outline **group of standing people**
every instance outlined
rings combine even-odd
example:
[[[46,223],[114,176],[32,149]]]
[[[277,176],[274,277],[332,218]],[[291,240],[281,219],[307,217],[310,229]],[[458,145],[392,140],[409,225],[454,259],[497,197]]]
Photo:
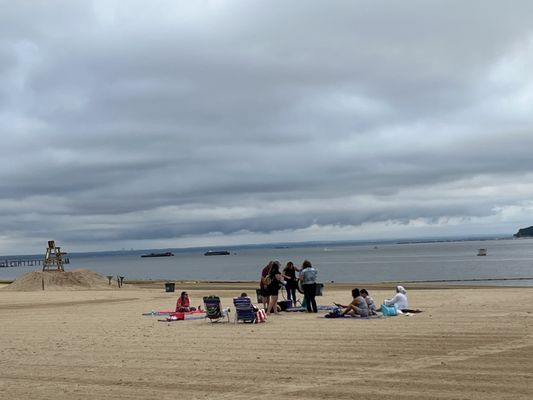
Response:
[[[306,308],[308,312],[317,312],[317,307],[315,298],[316,294],[316,288],[317,270],[314,268],[309,260],[305,260],[300,267],[296,267],[292,261],[287,262],[285,268],[281,271],[281,263],[276,260],[270,262],[261,270],[260,289],[260,293],[263,303],[264,308],[268,314],[272,313],[279,314],[277,302],[278,304],[279,291],[282,287],[286,287],[288,300],[292,302],[293,306],[297,305],[296,291],[298,287],[299,281],[301,281],[306,303]]]

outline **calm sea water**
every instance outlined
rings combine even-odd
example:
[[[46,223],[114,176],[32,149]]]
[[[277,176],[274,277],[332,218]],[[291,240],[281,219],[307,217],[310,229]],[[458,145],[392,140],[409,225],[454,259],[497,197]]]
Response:
[[[234,281],[249,281],[258,280],[261,268],[271,259],[278,259],[284,264],[289,260],[300,266],[304,259],[309,259],[319,271],[319,282],[354,282],[468,280],[465,284],[510,285],[533,286],[533,240],[504,240],[395,244],[358,245],[318,247],[271,248],[231,250],[231,256],[204,256],[201,251],[176,252],[174,257],[150,258],[141,258],[139,253],[112,255],[77,256],[70,253],[70,264],[65,266],[67,270],[86,268],[103,275],[120,275],[132,280],[140,279]],[[0,268],[0,279],[13,279],[32,270],[40,270],[40,266]],[[477,255],[478,248],[486,248],[489,255],[482,257]]]

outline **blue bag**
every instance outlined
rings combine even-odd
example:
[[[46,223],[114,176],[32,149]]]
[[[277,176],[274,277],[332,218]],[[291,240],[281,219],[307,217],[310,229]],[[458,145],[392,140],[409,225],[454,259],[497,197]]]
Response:
[[[387,306],[384,304],[382,304],[381,307],[381,311],[384,317],[385,316],[395,316],[398,314],[395,306]]]

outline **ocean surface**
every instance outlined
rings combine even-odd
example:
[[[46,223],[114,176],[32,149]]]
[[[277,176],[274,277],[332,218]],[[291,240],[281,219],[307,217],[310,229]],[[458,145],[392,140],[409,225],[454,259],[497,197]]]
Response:
[[[169,280],[248,281],[258,280],[261,269],[270,260],[279,259],[283,265],[289,260],[300,266],[304,259],[309,259],[318,270],[320,282],[410,282],[414,281],[431,282],[447,282],[458,284],[533,286],[533,239],[511,240],[501,240],[465,241],[343,245],[336,244],[270,248],[227,248],[232,254],[221,256],[204,256],[201,250],[164,249],[163,251],[174,251],[175,257],[141,258],[139,251],[101,253],[69,254],[70,264],[65,265],[66,271],[83,268],[92,270],[102,275],[124,276],[126,280]],[[0,280],[12,280],[30,271],[41,270],[41,266],[0,268]],[[480,248],[487,248],[487,256],[476,256]],[[14,259],[18,257],[0,257],[0,259]]]

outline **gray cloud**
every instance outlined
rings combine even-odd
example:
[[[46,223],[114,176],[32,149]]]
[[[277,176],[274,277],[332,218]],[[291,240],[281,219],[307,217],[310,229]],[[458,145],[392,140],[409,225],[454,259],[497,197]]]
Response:
[[[529,72],[533,66],[533,5],[528,2],[437,1],[319,2],[157,2],[149,8],[140,1],[75,3],[60,0],[51,2],[3,2],[0,23],[0,119],[2,130],[0,213],[0,250],[32,251],[50,236],[76,251],[104,248],[227,244],[262,241],[324,239],[366,239],[394,235],[485,233],[510,233],[532,221],[533,175],[529,163],[533,139],[530,105],[533,98],[533,81]]]

